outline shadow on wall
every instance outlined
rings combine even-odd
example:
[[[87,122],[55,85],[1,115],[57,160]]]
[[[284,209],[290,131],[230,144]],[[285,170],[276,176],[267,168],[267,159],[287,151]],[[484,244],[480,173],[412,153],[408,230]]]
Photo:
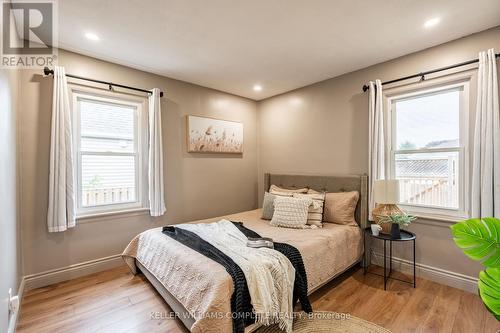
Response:
[[[169,158],[167,157],[182,156],[182,148],[178,141],[182,134],[182,127],[179,122],[182,117],[180,107],[176,102],[164,96],[161,100],[162,115],[162,130],[163,148],[164,162],[163,166],[165,189],[166,219],[169,224],[178,223],[182,218],[183,205],[185,193],[182,184],[184,178],[183,169],[182,158]]]
[[[367,93],[360,93],[353,95],[349,101],[352,107],[353,112],[351,112],[352,122],[350,123],[354,124],[354,129],[351,133],[351,141],[354,148],[350,153],[349,162],[349,166],[350,170],[356,170],[361,165],[366,166],[366,169],[357,171],[358,172],[368,172],[368,149],[367,151],[368,143],[368,97]]]

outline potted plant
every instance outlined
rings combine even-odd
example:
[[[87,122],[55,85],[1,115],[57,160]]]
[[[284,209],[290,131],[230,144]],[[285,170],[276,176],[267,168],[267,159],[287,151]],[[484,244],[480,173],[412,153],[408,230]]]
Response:
[[[470,258],[481,263],[486,268],[479,273],[479,279],[478,284],[479,294],[486,308],[500,321],[500,220],[496,218],[474,218],[459,222],[450,226],[455,244]]]
[[[380,219],[380,223],[390,223],[391,225],[391,233],[390,233],[392,238],[397,239],[401,238],[400,229],[403,226],[408,226],[417,218],[414,216],[403,213],[401,214],[394,214],[386,216],[381,217]]]

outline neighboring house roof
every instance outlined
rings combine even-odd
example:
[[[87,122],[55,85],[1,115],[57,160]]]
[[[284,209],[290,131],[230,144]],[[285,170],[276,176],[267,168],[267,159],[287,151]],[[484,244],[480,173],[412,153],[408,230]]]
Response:
[[[397,177],[447,177],[449,173],[448,168],[449,164],[448,159],[445,158],[441,159],[400,159],[396,160],[396,167]]]
[[[455,147],[459,147],[459,139],[454,139],[450,140],[446,140],[434,141],[429,143],[424,147],[427,148],[444,148]]]

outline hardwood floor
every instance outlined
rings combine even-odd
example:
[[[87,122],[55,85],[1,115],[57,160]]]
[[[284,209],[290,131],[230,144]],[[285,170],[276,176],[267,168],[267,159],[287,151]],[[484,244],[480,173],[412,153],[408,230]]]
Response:
[[[30,291],[24,296],[18,329],[18,333],[31,332],[114,332],[189,332],[179,320],[169,318],[159,319],[151,319],[151,312],[170,313],[170,308],[142,275],[133,276],[125,266],[115,269],[91,275],[51,286]],[[384,291],[382,278],[370,274],[364,275],[361,269],[353,269],[316,292],[310,297],[314,310],[333,311],[347,313],[374,322],[395,332],[496,332],[500,330],[500,325],[491,314],[487,312],[478,296],[453,288],[422,279],[417,279],[417,288],[413,289],[410,285],[391,280],[388,284],[388,291]]]

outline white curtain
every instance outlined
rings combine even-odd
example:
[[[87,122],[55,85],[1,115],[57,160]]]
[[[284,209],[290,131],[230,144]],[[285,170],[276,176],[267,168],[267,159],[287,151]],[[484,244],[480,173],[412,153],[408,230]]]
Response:
[[[380,80],[375,80],[375,82],[370,81],[369,86],[369,167],[369,219],[372,220],[372,211],[375,206],[373,194],[374,181],[386,178],[385,161],[385,146],[384,123],[383,101],[382,94],[382,85]]]
[[[75,198],[73,170],[72,133],[71,113],[70,106],[68,86],[64,68],[56,65],[54,69],[53,86],[53,92],[51,130],[50,162],[49,179],[49,187],[48,208],[47,223],[49,232],[59,232],[64,231],[75,226]]]
[[[473,160],[472,173],[471,209],[472,217],[495,217],[500,218],[500,121],[497,71],[495,54],[493,49],[490,49],[486,52],[480,52],[479,57],[478,82],[476,114],[474,134]]]
[[[149,161],[148,165],[149,171],[148,173],[150,216],[160,216],[164,214],[166,210],[164,200],[163,163],[162,140],[161,117],[160,92],[159,88],[154,88],[151,95],[149,97],[149,110],[148,114],[149,134]]]

